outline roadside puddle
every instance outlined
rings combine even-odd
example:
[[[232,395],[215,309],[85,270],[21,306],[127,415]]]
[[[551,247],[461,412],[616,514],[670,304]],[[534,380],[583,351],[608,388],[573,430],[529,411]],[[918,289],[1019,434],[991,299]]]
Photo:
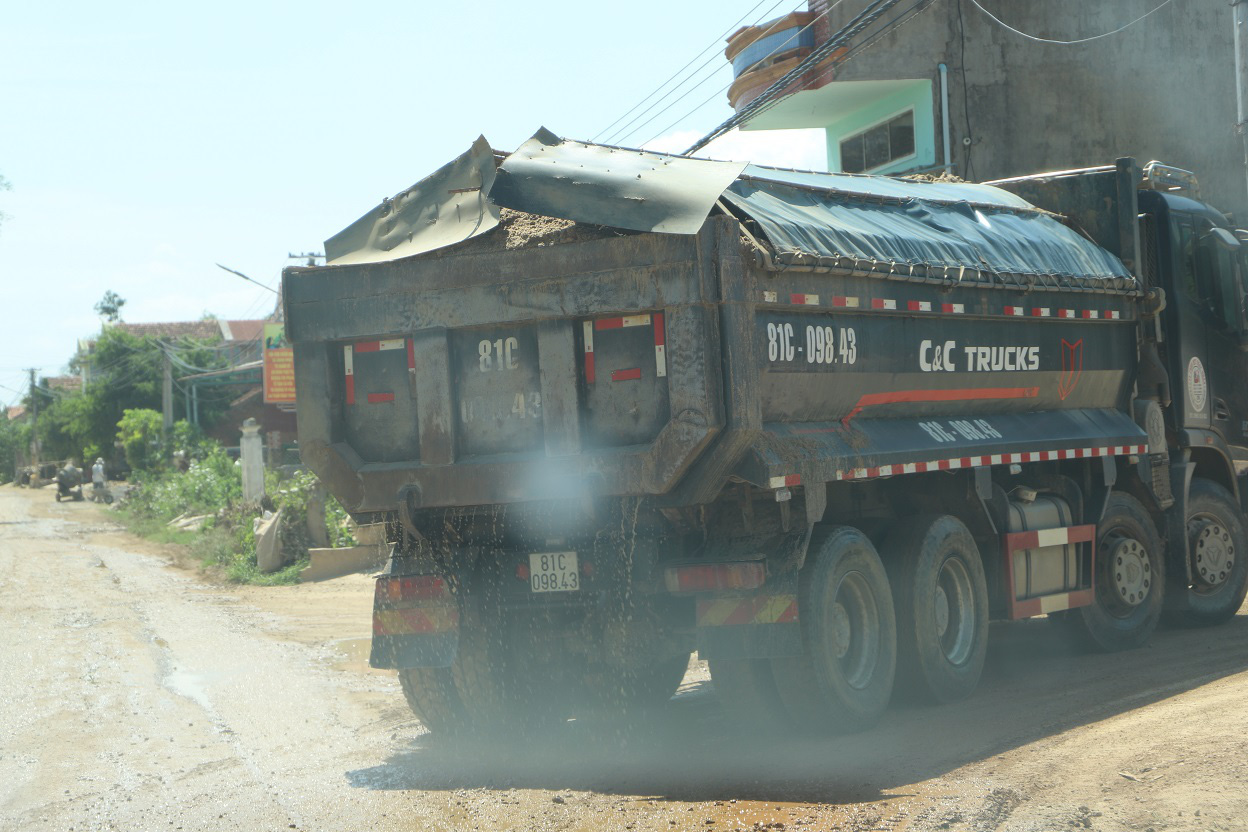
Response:
[[[369,658],[371,647],[371,638],[350,638],[331,641],[330,645],[339,655],[332,663],[332,667],[337,670],[362,673],[367,673],[373,670],[369,664]]]

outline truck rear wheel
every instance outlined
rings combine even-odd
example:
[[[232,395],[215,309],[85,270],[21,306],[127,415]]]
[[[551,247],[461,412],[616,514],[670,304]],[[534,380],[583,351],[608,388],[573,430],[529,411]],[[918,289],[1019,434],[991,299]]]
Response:
[[[817,530],[813,536],[799,595],[799,613],[806,656],[772,660],[778,691],[790,715],[797,724],[827,733],[849,733],[867,729],[879,721],[890,700],[896,666],[896,629],[892,596],[886,571],[874,547],[863,533],[849,526]]]
[[[1097,530],[1095,564],[1095,599],[1093,604],[1070,611],[1063,619],[1077,638],[1087,646],[1106,652],[1132,649],[1143,645],[1156,627],[1161,614],[1164,579],[1161,542],[1151,517],[1138,500],[1124,492],[1112,492]]]
[[[440,734],[457,733],[466,727],[466,715],[449,668],[409,668],[400,670],[398,675],[405,698],[411,710],[431,733]]]
[[[708,662],[715,690],[724,709],[740,730],[771,734],[791,730],[792,726],[779,694],[771,662],[765,659],[727,660],[712,660]]]
[[[979,550],[971,533],[959,519],[948,515],[925,515],[903,519],[903,527],[888,538],[884,553],[897,618],[898,690],[942,704],[967,698],[976,688],[984,667],[987,645],[988,619],[987,585]]]
[[[1190,487],[1186,528],[1188,536],[1192,583],[1188,589],[1185,608],[1177,613],[1178,622],[1190,626],[1207,626],[1223,623],[1233,617],[1240,608],[1248,591],[1248,542],[1241,514],[1231,494],[1220,485],[1202,478],[1194,478]]]

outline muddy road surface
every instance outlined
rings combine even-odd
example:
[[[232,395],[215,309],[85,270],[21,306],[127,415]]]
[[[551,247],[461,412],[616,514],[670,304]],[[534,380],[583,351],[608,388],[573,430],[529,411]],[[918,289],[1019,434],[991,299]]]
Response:
[[[365,666],[372,584],[366,576],[272,589],[222,586],[179,563],[177,548],[156,546],[122,533],[104,509],[81,503],[54,503],[50,492],[0,488],[0,830],[846,830],[1243,830],[1248,823],[1248,615],[1211,630],[1161,630],[1147,649],[1110,656],[1070,653],[1056,629],[1036,620],[994,629],[986,679],[972,700],[947,707],[893,706],[882,727],[857,737],[829,739],[744,736],[722,713],[704,666],[694,661],[679,694],[652,724],[624,731],[574,723],[535,739],[454,744],[429,736],[407,710],[393,674]]]

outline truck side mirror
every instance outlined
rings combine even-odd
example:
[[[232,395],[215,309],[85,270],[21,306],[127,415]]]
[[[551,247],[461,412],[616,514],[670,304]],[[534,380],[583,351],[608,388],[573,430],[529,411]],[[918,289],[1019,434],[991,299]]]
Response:
[[[1212,227],[1202,236],[1202,240],[1211,239],[1221,247],[1231,251],[1235,251],[1241,248],[1241,243],[1232,233],[1225,229],[1220,227]]]

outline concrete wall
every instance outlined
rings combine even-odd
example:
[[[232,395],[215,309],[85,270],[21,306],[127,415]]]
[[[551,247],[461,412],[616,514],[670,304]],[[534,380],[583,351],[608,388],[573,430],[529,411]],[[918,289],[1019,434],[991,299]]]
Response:
[[[936,0],[926,11],[838,68],[836,80],[932,79],[937,158],[941,155],[938,63],[948,64],[953,158],[958,175],[977,180],[1110,162],[1118,156],[1134,156],[1142,163],[1155,159],[1196,171],[1206,200],[1248,221],[1248,198],[1241,140],[1235,135],[1236,107],[1232,12],[1226,0],[1178,0],[1121,33],[1086,44],[1069,46],[1034,43],[1001,27],[967,0]],[[1042,37],[1067,40],[1110,31],[1154,8],[1160,0],[1044,0],[980,0],[983,6],[1017,29]],[[842,3],[829,16],[833,32],[864,6],[863,0]],[[973,141],[968,149],[962,141],[968,134]]]

